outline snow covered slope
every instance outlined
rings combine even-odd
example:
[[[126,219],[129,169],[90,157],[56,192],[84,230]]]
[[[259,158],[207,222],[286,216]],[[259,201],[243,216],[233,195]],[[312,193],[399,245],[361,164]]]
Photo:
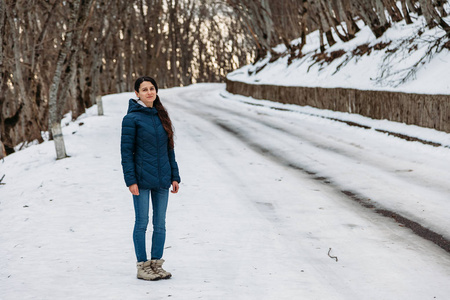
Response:
[[[450,82],[448,74],[450,67],[450,45],[443,46],[449,40],[443,37],[446,33],[438,28],[424,30],[425,24],[423,17],[416,17],[413,24],[408,25],[403,21],[399,23],[395,23],[377,40],[368,27],[358,23],[361,29],[352,40],[343,44],[336,35],[336,44],[326,49],[326,56],[330,57],[334,53],[335,55],[341,51],[341,56],[329,62],[315,60],[314,55],[319,53],[319,40],[318,31],[312,33],[307,36],[307,42],[302,51],[304,57],[294,60],[289,65],[287,56],[282,57],[270,63],[271,55],[253,65],[248,65],[227,75],[230,80],[239,81],[255,84],[267,84],[291,86],[320,87],[333,88],[337,87],[367,90],[381,90],[414,93],[437,94],[450,94]],[[284,53],[285,45],[280,45],[274,49],[279,53]],[[417,65],[412,73],[408,73],[414,65]],[[440,42],[436,46],[436,41],[441,38]],[[426,55],[430,50],[433,55]],[[403,83],[402,80],[407,77],[407,81]],[[300,41],[292,41],[293,45]],[[372,50],[366,52],[367,47]],[[382,50],[375,50],[374,47]]]
[[[168,214],[168,233],[165,255],[167,269],[173,273],[173,278],[166,281],[148,282],[135,279],[135,259],[131,236],[134,216],[131,197],[122,179],[119,148],[121,120],[126,111],[127,101],[132,93],[104,96],[105,116],[97,117],[95,106],[79,119],[63,128],[69,158],[56,161],[52,141],[35,145],[6,157],[0,164],[0,176],[6,174],[0,193],[0,299],[277,299],[446,299],[450,293],[450,255],[439,247],[415,235],[408,229],[352,201],[340,191],[349,189],[370,196],[374,203],[392,207],[440,232],[449,233],[448,210],[450,149],[405,141],[376,131],[354,127],[316,116],[322,113],[338,118],[343,114],[299,109],[276,103],[289,111],[271,109],[267,102],[229,95],[221,84],[202,84],[160,91],[160,95],[173,119],[176,130],[176,151],[183,182],[179,194],[171,195]],[[412,130],[410,126],[360,117],[373,126],[406,132]],[[442,144],[449,143],[450,135],[423,128],[421,133]]]

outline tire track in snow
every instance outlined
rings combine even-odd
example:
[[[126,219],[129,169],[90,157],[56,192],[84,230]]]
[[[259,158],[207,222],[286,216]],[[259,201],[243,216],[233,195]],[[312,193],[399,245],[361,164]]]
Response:
[[[249,212],[250,216],[255,214],[254,211],[258,211],[267,223],[269,228],[275,232],[275,238],[273,232],[268,232],[256,226],[253,233],[249,236],[249,240],[241,240],[242,247],[239,251],[242,255],[234,257],[234,264],[245,267],[248,263],[244,258],[247,252],[254,251],[251,247],[256,242],[262,231],[269,241],[276,248],[278,244],[289,249],[294,249],[298,241],[280,234],[279,227],[283,222],[283,218],[278,214],[277,207],[265,199],[261,199],[258,194],[253,194],[246,185],[242,170],[230,168],[236,164],[228,161],[233,159],[229,156],[236,156],[236,150],[247,145],[244,143],[236,143],[235,139],[230,139],[228,132],[211,122],[215,116],[194,112],[186,106],[176,105],[180,107],[170,107],[170,111],[180,113],[192,115],[188,118],[195,121],[186,125],[182,128],[187,130],[188,139],[196,142],[202,149],[201,156],[207,156],[206,161],[210,160],[215,162],[220,169],[217,176],[223,180],[228,181],[234,192],[240,194],[241,202],[241,206],[246,208]],[[349,283],[331,268],[324,266],[312,264],[299,265],[298,268],[292,268],[293,262],[289,264],[278,266],[284,272],[294,272],[294,274],[286,273],[286,282],[298,280],[291,285],[287,284],[284,289],[291,286],[298,287],[299,282],[303,281],[307,278],[320,278],[320,281],[329,282],[333,281],[338,287],[346,292],[341,291],[337,294],[345,294],[344,299],[359,298]],[[317,250],[314,246],[312,249],[303,249],[301,250],[315,257]],[[277,253],[278,256],[289,258],[289,256],[284,248]],[[278,163],[263,155],[263,160],[268,161],[274,165],[280,166]],[[266,251],[263,247],[262,249],[258,249],[260,255]],[[212,154],[217,154],[218,148],[223,155],[218,156]],[[209,129],[212,123],[215,128],[213,130]],[[324,260],[328,260],[325,253],[323,254]],[[256,152],[249,149],[251,154]],[[273,255],[273,251],[266,256]],[[231,147],[234,151],[230,152]],[[238,277],[243,275],[236,274]],[[244,231],[248,231],[247,227]],[[216,178],[216,176],[210,176]]]
[[[325,184],[331,185],[341,193],[345,195],[350,199],[360,204],[364,207],[370,209],[383,216],[394,219],[397,222],[410,229],[417,235],[434,243],[446,251],[450,253],[450,241],[441,235],[402,215],[384,207],[378,203],[373,203],[370,199],[363,196],[347,190],[343,190],[339,187],[331,183],[333,179],[322,176],[318,176],[315,172],[311,171],[304,167],[299,165],[295,162],[291,162],[282,158],[278,155],[270,150],[249,140],[248,137],[243,136],[233,128],[222,122],[215,120],[214,123],[239,139],[253,149],[264,154],[269,156],[273,159],[286,166],[303,172],[309,175],[314,179],[322,182]]]
[[[450,241],[442,235],[420,224],[420,221],[413,219],[386,207],[379,203],[374,202],[367,196],[336,184],[333,178],[322,174],[318,175],[317,172],[312,170],[306,166],[302,165],[297,161],[292,161],[282,157],[276,152],[251,138],[249,134],[243,134],[240,124],[233,126],[225,120],[217,117],[217,114],[210,112],[215,110],[219,115],[224,113],[234,117],[242,118],[250,122],[256,122],[275,130],[288,134],[294,137],[299,138],[295,133],[286,131],[286,130],[260,118],[254,117],[252,118],[247,115],[222,107],[217,107],[210,104],[202,103],[203,108],[207,108],[207,111],[197,109],[189,105],[180,104],[182,107],[192,113],[204,119],[209,121],[240,140],[254,150],[267,156],[283,165],[302,172],[308,175],[313,179],[333,187],[339,193],[343,194],[348,198],[373,212],[388,218],[394,220],[402,226],[410,229],[417,235],[432,242],[441,248],[450,253]],[[317,148],[348,157],[348,153],[342,152],[338,147],[328,147],[312,141],[307,141]]]
[[[350,146],[360,148],[360,146],[355,144],[342,141],[337,138],[332,136],[328,136],[318,141],[318,137],[312,138],[304,133],[295,132],[286,126],[283,127],[273,124],[274,120],[267,121],[265,119],[243,114],[226,108],[221,108],[220,112],[226,112],[230,115],[234,116],[238,115],[242,118],[265,126],[269,128],[291,136],[292,138],[299,139],[310,144],[314,147],[326,151],[331,154],[337,154],[343,157],[349,158],[353,160],[359,160],[364,161],[365,164],[381,171],[390,173],[395,172],[396,177],[400,177],[409,182],[415,181],[415,185],[424,185],[424,177],[415,177],[409,174],[412,170],[399,167],[394,169],[391,167],[394,163],[398,163],[399,158],[394,159],[383,156],[382,165],[377,161],[368,160],[366,155],[367,151],[364,152],[364,156],[359,155],[359,153],[350,151],[347,149],[343,149],[344,145],[346,147]],[[448,176],[444,175],[439,178],[434,178],[435,182],[427,182],[428,185],[432,185],[434,189],[440,189],[450,194],[450,190],[445,179]],[[329,139],[333,139],[334,142],[338,142],[340,145],[338,146],[327,144]],[[211,105],[205,105],[210,109],[216,110],[219,113],[218,108]],[[375,155],[372,152],[371,155]]]
[[[430,145],[435,147],[439,147],[450,148],[450,145],[448,145],[437,142],[430,141],[416,137],[409,136],[404,134],[383,129],[377,128],[372,127],[367,125],[363,125],[355,122],[336,118],[315,114],[297,111],[294,111],[289,109],[281,108],[274,106],[267,106],[246,101],[242,100],[238,101],[253,106],[268,107],[271,109],[282,111],[293,112],[319,118],[326,119],[339,122],[344,123],[348,125],[370,130],[372,129],[378,132],[383,133],[403,139],[407,141],[415,142],[419,142],[426,145]],[[221,93],[220,96],[226,99],[230,98]]]

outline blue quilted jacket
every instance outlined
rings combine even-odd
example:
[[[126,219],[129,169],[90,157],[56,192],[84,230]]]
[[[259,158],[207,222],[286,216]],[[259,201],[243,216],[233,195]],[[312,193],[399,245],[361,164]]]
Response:
[[[121,151],[122,165],[125,182],[127,186],[137,183],[140,189],[167,188],[171,186],[172,181],[180,182],[179,170],[175,157],[174,149],[168,149],[168,136],[158,116],[156,108],[145,107],[137,103],[135,99],[130,99],[128,111],[122,122],[121,145]]]

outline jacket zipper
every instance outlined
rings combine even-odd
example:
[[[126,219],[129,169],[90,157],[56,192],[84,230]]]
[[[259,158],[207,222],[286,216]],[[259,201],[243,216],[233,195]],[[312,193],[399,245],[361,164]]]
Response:
[[[160,163],[159,146],[159,139],[156,122],[155,119],[156,117],[157,119],[158,115],[152,115],[152,119],[153,125],[155,132],[157,152],[157,165],[158,177],[159,189],[161,186],[161,179]]]

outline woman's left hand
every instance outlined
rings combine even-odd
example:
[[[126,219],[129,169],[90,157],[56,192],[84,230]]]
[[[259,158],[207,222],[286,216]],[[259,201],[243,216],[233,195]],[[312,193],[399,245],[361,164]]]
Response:
[[[179,189],[179,183],[177,181],[173,181],[172,184],[172,188],[171,193],[178,193]]]

